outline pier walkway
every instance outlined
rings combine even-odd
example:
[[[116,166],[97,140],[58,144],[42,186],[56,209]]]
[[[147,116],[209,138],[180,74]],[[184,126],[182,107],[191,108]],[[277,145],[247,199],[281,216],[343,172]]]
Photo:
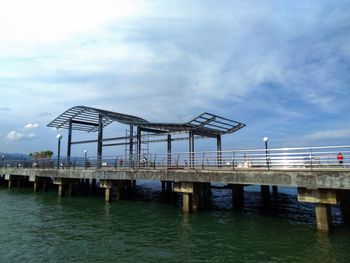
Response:
[[[59,196],[72,193],[75,185],[83,182],[105,190],[105,200],[121,199],[123,191],[134,188],[137,180],[157,180],[161,182],[163,191],[182,193],[183,212],[196,211],[201,208],[202,200],[210,191],[212,183],[221,183],[232,189],[232,196],[234,207],[244,206],[244,187],[250,185],[260,185],[263,197],[268,198],[271,186],[275,193],[279,186],[294,187],[298,188],[298,201],[302,202],[315,203],[317,227],[320,231],[328,232],[331,226],[330,205],[340,204],[345,216],[349,216],[350,201],[350,155],[349,146],[332,146],[330,147],[296,148],[245,150],[237,151],[204,152],[182,153],[173,154],[174,158],[168,155],[149,155],[138,159],[126,160],[120,157],[86,158],[74,158],[57,160],[53,159],[39,160],[2,160],[0,168],[0,174],[8,183],[8,187],[20,185],[22,181],[33,182],[35,192],[41,187],[45,190],[48,184],[54,184],[58,186],[58,192]],[[342,153],[342,159],[337,158],[338,153]]]

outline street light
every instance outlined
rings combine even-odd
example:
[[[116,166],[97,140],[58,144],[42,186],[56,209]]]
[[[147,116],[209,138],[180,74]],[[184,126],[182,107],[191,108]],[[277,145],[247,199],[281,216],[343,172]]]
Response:
[[[268,152],[268,144],[269,138],[265,136],[263,139],[263,140],[265,143],[265,150],[266,164],[268,169],[269,169],[269,165]]]
[[[60,163],[60,151],[61,143],[62,135],[60,134],[59,133],[56,137],[58,141],[58,147],[57,162],[57,169],[59,169]]]
[[[1,166],[2,168],[4,164],[4,160],[5,156],[3,154],[1,157]]]
[[[85,161],[85,170],[87,167],[87,152],[89,151],[85,150],[84,149]]]

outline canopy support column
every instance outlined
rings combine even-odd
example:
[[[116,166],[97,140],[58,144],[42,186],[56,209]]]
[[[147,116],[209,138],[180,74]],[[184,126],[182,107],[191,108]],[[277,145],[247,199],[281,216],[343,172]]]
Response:
[[[129,149],[129,167],[132,167],[133,165],[133,142],[134,144],[133,139],[133,127],[135,126],[131,125],[130,126],[130,134]]]
[[[141,157],[141,143],[142,131],[140,127],[137,127],[137,140],[136,157],[136,163],[137,161],[136,165],[139,166]]]
[[[98,126],[98,134],[97,157],[97,167],[100,168],[101,168],[102,164],[102,158],[103,140],[103,117],[100,113],[99,115]]]
[[[169,133],[167,136],[167,165],[170,166],[171,166],[172,157],[171,140],[171,136]]]
[[[222,165],[222,150],[221,135],[218,135],[217,138],[217,163],[218,167],[221,167]]]
[[[189,131],[189,167],[192,168],[194,167],[194,135],[193,131]]]
[[[72,119],[70,119],[69,122],[68,130],[67,147],[67,166],[69,167],[71,166],[70,162],[71,164],[70,156],[71,158],[71,153],[72,137]]]

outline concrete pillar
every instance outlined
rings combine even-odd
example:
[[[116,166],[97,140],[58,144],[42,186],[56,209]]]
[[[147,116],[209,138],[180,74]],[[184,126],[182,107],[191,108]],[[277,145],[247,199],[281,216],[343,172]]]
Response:
[[[350,224],[350,190],[337,190],[336,194],[339,201],[340,208],[342,212],[342,216],[345,222],[349,224]]]
[[[72,196],[73,192],[73,184],[74,183],[70,182],[68,184],[68,196]]]
[[[167,193],[171,193],[172,191],[172,182],[171,181],[167,181],[166,184],[166,191]]]
[[[33,187],[33,191],[36,192],[40,191],[39,190],[39,182],[38,181],[34,181]]]
[[[235,184],[236,185],[232,185],[232,201],[234,208],[239,208],[243,207],[244,203],[244,187],[243,185],[239,185]]]
[[[190,200],[191,194],[189,193],[183,193],[183,212],[190,212]]]
[[[301,202],[314,203],[315,205],[317,229],[322,232],[329,232],[331,224],[330,207],[329,205],[333,204],[337,204],[337,197],[335,189],[314,189],[298,188],[298,201]]]
[[[90,187],[90,180],[88,179],[84,179],[84,192],[89,193]]]
[[[13,179],[11,175],[9,175],[8,180],[8,187],[10,190],[13,186]]]
[[[162,194],[163,193],[165,193],[166,187],[166,182],[165,181],[161,181]]]
[[[20,187],[21,183],[21,179],[17,178],[16,182],[17,180],[17,187]]]
[[[133,186],[132,188],[133,184],[132,186],[132,180],[128,180],[126,184],[126,194],[125,192],[126,196],[130,196],[130,195],[133,191]]]
[[[122,184],[120,183],[122,182],[118,182],[116,186],[116,200],[118,201],[122,199],[123,192],[123,188],[124,189]]]
[[[61,197],[64,195],[64,187],[63,183],[62,183],[58,185],[58,196]]]
[[[105,200],[106,202],[110,202],[112,200],[111,196],[112,198],[111,188],[105,188]]]
[[[195,212],[199,210],[200,209],[201,197],[201,192],[199,188],[198,190],[198,186],[195,185],[194,190],[192,194],[192,211]]]
[[[205,198],[209,197],[211,194],[211,183],[203,183],[203,194]]]
[[[210,205],[211,189],[211,184],[209,183],[203,183],[202,186],[203,202],[203,206],[205,207],[209,207]]]
[[[269,191],[269,186],[267,185],[261,185],[261,193],[262,199],[266,200],[269,199],[270,189]]]
[[[278,194],[278,187],[274,185],[273,187],[272,185],[272,191],[274,195]]]
[[[317,229],[322,232],[329,232],[331,224],[331,220],[330,207],[328,204],[317,203],[316,205],[315,203],[316,217],[317,225]]]
[[[95,193],[97,188],[97,186],[96,179],[92,179],[91,186],[92,193]]]
[[[43,192],[46,192],[47,190],[47,183],[48,182],[44,181],[42,183],[42,188]]]

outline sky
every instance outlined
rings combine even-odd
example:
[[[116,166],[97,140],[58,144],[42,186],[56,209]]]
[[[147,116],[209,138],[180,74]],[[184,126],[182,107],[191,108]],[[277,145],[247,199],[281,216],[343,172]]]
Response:
[[[67,136],[67,130],[56,131],[45,126],[70,107],[81,105],[136,115],[153,122],[186,122],[205,111],[245,123],[246,127],[235,133],[223,137],[223,148],[228,150],[263,148],[263,136],[268,136],[270,148],[339,145],[350,145],[350,1],[266,1],[146,0],[129,1],[106,0],[76,1],[60,0],[34,0],[28,1],[12,0],[2,1],[0,12],[0,110],[1,117],[0,136],[0,152],[23,153],[50,149],[55,152],[57,147],[56,135],[62,132],[64,148]],[[96,144],[73,148],[73,154],[82,155],[85,148],[93,155],[96,151]],[[197,150],[212,150],[216,143],[209,139],[198,142]],[[108,128],[106,135],[124,135],[126,127],[116,125]],[[75,133],[73,138],[96,138],[96,134]],[[166,144],[155,146],[154,151],[166,152]],[[187,144],[179,143],[176,150],[185,152]],[[105,152],[112,155],[125,149],[109,149]]]

